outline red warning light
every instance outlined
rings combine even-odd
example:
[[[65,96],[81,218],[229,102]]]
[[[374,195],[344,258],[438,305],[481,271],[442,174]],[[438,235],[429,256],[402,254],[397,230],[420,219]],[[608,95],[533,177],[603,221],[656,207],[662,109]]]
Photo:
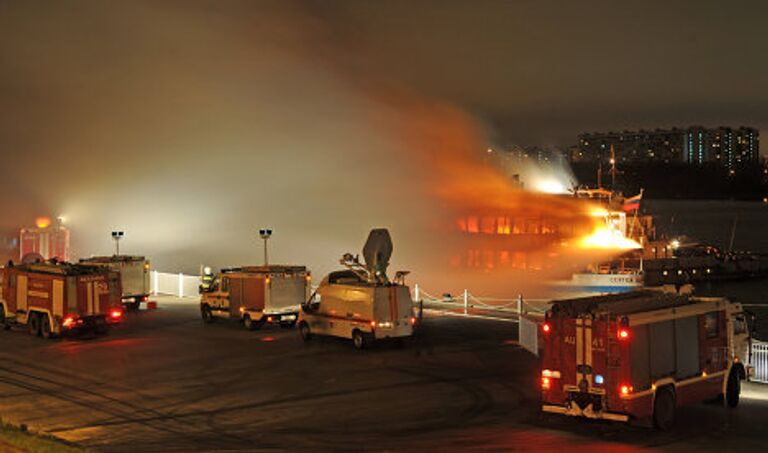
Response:
[[[630,333],[629,335],[629,330],[624,328],[621,328],[618,333],[618,338],[622,340],[626,340],[629,339]]]

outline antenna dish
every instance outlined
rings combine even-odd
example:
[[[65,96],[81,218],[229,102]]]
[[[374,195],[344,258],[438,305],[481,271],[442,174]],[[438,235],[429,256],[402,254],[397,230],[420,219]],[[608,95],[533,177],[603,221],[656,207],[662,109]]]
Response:
[[[363,254],[366,267],[371,274],[386,279],[386,271],[389,264],[393,249],[391,238],[387,229],[382,228],[371,230],[367,240],[363,249]]]

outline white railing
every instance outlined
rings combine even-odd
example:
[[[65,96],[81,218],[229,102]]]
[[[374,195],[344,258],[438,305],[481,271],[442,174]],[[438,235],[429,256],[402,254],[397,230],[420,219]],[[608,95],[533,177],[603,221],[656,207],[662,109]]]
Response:
[[[179,297],[198,297],[200,282],[200,277],[182,274],[158,272],[157,270],[151,272],[151,287],[153,295],[171,295]]]
[[[754,374],[751,380],[757,382],[768,383],[768,343],[753,340],[750,360],[751,364],[754,368]]]
[[[549,299],[524,299],[522,295],[518,295],[513,298],[502,298],[482,297],[476,296],[466,289],[461,292],[458,296],[448,294],[438,297],[424,291],[418,284],[414,284],[412,297],[415,303],[423,302],[431,308],[437,307],[457,309],[464,314],[469,314],[474,310],[510,313],[518,315],[528,313],[539,313],[543,314],[546,310]]]

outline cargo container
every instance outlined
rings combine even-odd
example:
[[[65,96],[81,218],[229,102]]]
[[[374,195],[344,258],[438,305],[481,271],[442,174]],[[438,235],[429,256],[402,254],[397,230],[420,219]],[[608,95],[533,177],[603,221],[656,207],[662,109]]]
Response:
[[[150,292],[150,262],[143,256],[114,255],[110,256],[98,256],[80,260],[80,264],[105,267],[120,273],[122,293],[122,302],[126,307],[134,310],[138,310],[142,302],[147,302]]]
[[[265,266],[251,266],[224,270],[215,276],[210,286],[206,288],[201,287],[201,314],[204,321],[209,324],[217,318],[237,319],[242,322],[246,329],[253,330],[260,328],[265,324],[279,324],[283,327],[289,328],[295,325],[301,304],[306,300],[309,294],[311,275],[304,266],[269,265]]]
[[[98,332],[105,332],[109,325],[120,321],[123,315],[120,296],[121,291],[119,275],[112,270],[74,264],[49,262],[7,266],[0,270],[0,282],[2,298],[0,300],[0,322],[7,327],[15,325],[26,326],[30,334],[49,338],[66,333],[91,328]]]
[[[658,428],[667,429],[673,424],[677,407],[712,399],[719,399],[732,408],[739,403],[740,381],[748,377],[750,334],[742,306],[722,298],[703,298],[657,291],[637,291],[631,293],[554,302],[547,312],[541,327],[542,350],[541,391],[543,411],[568,415],[620,421],[651,420]]]

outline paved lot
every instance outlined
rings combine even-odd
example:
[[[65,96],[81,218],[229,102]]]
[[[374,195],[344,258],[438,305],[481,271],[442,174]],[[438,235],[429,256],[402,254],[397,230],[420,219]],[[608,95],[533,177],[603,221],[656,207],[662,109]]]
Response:
[[[159,310],[128,314],[125,324],[104,338],[48,341],[30,337],[21,331],[0,332],[0,417],[72,440],[99,451],[141,451],[366,450],[553,450],[566,448],[591,451],[655,447],[687,451],[730,449],[759,452],[768,436],[764,427],[768,416],[768,387],[746,386],[744,403],[735,411],[709,404],[683,409],[676,430],[663,434],[640,427],[541,417],[537,405],[536,359],[516,346],[516,324],[479,319],[430,316],[425,322],[421,336],[400,348],[385,343],[365,352],[355,351],[348,341],[318,338],[304,345],[295,330],[272,328],[250,333],[235,323],[201,324],[195,302],[161,298]]]

